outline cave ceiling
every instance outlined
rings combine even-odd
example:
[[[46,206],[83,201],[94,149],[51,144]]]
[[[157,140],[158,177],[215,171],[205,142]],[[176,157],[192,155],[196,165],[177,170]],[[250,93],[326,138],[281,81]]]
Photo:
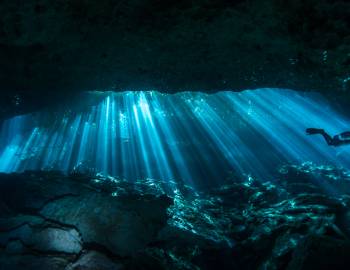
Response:
[[[59,0],[0,0],[0,82],[0,119],[12,115],[31,111],[72,98],[83,91],[94,90],[156,90],[171,93],[188,90],[210,92],[228,89],[236,91],[264,87],[275,87],[319,91],[327,95],[344,97],[350,87],[350,2],[346,0],[238,0],[234,1],[214,0]]]

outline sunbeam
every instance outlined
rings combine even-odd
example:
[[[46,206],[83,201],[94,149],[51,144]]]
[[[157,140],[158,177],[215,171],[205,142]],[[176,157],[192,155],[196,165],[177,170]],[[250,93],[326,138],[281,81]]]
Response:
[[[42,170],[53,169],[68,173],[74,170],[86,171],[121,177],[131,181],[143,178],[160,179],[170,181],[182,181],[193,186],[204,184],[208,185],[222,182],[232,171],[237,175],[251,175],[261,178],[271,178],[276,167],[286,163],[310,161],[346,167],[350,165],[349,147],[336,148],[327,146],[320,136],[305,136],[305,129],[309,127],[323,128],[333,134],[345,131],[350,127],[349,120],[332,109],[328,102],[318,95],[310,93],[304,94],[289,90],[277,89],[247,90],[241,93],[225,92],[210,95],[189,92],[170,95],[157,92],[137,92],[109,93],[102,102],[81,112],[70,111],[55,115],[53,122],[43,113],[39,113],[14,117],[3,122],[0,133],[0,172],[21,172],[27,170]]]

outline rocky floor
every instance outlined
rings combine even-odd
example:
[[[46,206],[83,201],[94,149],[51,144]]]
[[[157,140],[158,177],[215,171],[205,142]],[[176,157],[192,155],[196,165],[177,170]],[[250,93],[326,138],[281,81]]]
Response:
[[[65,176],[57,172],[27,172],[20,174],[0,174],[0,269],[63,269],[67,270],[98,269],[304,269],[346,269],[350,262],[350,208],[350,174],[342,169],[305,163],[301,165],[285,165],[277,172],[275,181],[258,181],[248,176],[243,180],[235,180],[230,184],[206,191],[195,191],[183,184],[169,183],[148,179],[131,183],[110,177],[82,175],[77,173]]]

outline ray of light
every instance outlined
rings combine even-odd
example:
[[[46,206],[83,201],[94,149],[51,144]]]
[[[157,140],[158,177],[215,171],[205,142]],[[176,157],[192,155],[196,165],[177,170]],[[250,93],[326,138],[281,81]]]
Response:
[[[238,93],[224,92],[210,95],[190,92],[168,95],[155,92],[128,92],[108,94],[102,102],[81,112],[70,111],[55,115],[54,121],[49,121],[44,113],[40,113],[14,117],[3,122],[0,131],[0,172],[17,172],[26,170],[55,169],[68,173],[74,170],[112,175],[134,180],[141,178],[160,179],[171,181],[181,181],[194,185],[212,182],[220,182],[232,172],[238,175],[252,175],[262,178],[272,177],[275,168],[284,162],[299,162],[311,161],[350,167],[350,147],[335,148],[327,146],[321,136],[305,136],[305,129],[309,127],[324,128],[333,135],[350,129],[350,121],[334,110],[328,102],[318,95],[302,93],[280,89],[263,89]]]

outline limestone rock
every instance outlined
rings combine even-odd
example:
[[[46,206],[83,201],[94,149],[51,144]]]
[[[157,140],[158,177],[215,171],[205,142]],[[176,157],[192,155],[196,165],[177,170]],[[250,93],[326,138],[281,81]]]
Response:
[[[321,91],[330,95],[349,98],[347,91],[349,87],[349,2],[342,0],[314,0],[296,1],[292,0],[210,1],[197,0],[191,1],[157,0],[101,1],[73,1],[63,0],[53,3],[49,0],[31,1],[9,1],[2,1],[0,8],[2,16],[0,23],[0,80],[2,84],[0,95],[0,118],[61,104],[83,91],[96,89],[135,90],[156,89],[167,92],[190,90],[198,91],[237,90],[264,87],[274,87]]]
[[[64,269],[67,270],[120,270],[124,269],[122,264],[114,262],[111,260],[106,256],[98,252],[94,251],[91,251],[87,253],[82,255],[77,261],[69,265]]]
[[[66,253],[77,254],[81,251],[82,247],[82,243],[79,235],[77,231],[73,229],[65,228],[66,229],[58,228],[34,228],[26,224],[18,228],[11,231],[4,232],[0,232],[0,245],[7,246],[7,249],[12,249],[14,243],[10,240],[15,239],[21,242],[25,246],[27,246],[34,250],[37,250],[44,253],[48,252],[55,253]]]
[[[46,270],[50,269],[55,270],[63,270],[72,258],[64,256],[52,256],[30,255],[15,255],[9,256],[8,254],[4,254],[0,253],[0,270],[23,270],[21,269],[29,270]]]
[[[287,268],[288,270],[301,269],[299,270],[314,269],[340,269],[348,269],[350,261],[349,253],[350,251],[350,242],[348,241],[339,240],[326,237],[311,236],[306,239],[299,244],[296,248],[291,261]]]
[[[142,269],[146,270],[171,269],[177,270],[190,269],[310,269],[346,269],[349,264],[349,216],[350,198],[348,194],[348,174],[337,168],[317,168],[309,164],[308,168],[295,166],[288,171],[280,172],[275,183],[264,181],[239,180],[231,179],[234,183],[207,190],[194,190],[188,187],[169,193],[165,182],[150,186],[147,180],[131,183],[106,177],[82,175],[60,176],[46,172],[0,175],[0,185],[10,191],[16,188],[12,198],[2,191],[0,201],[4,212],[0,212],[0,270],[17,269],[44,270]],[[297,192],[295,182],[312,188]],[[332,186],[332,193],[328,192],[321,186]],[[314,180],[315,170],[319,179]],[[36,189],[40,185],[38,192],[29,192]],[[25,199],[18,197],[24,195]]]
[[[104,246],[111,252],[123,256],[130,254],[138,250],[143,248],[155,238],[158,232],[166,223],[167,217],[166,210],[170,203],[166,197],[162,197],[149,199],[139,198],[115,198],[108,194],[99,194],[87,193],[86,195],[77,197],[66,197],[48,204],[42,209],[41,214],[45,217],[66,224],[76,227],[80,232],[84,242],[89,243],[96,243]]]

